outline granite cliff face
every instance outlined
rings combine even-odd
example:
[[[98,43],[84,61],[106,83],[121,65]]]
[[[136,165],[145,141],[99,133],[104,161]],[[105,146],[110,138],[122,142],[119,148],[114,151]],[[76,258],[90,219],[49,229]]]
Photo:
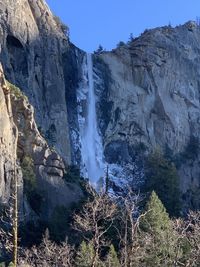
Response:
[[[199,97],[199,50],[200,28],[188,22],[186,25],[175,28],[166,27],[148,31],[138,38],[134,40],[128,45],[123,46],[109,53],[102,54],[101,58],[108,66],[110,70],[111,85],[109,89],[109,99],[113,104],[109,121],[104,138],[109,141],[109,138],[116,139],[120,136],[125,139],[130,143],[141,142],[154,146],[158,144],[162,146],[166,144],[172,149],[177,152],[182,151],[192,135],[198,136],[199,127],[198,123]]]
[[[51,216],[55,209],[61,206],[69,207],[70,205],[79,201],[83,195],[80,187],[78,184],[71,182],[67,182],[64,178],[66,171],[66,167],[62,159],[54,149],[50,148],[45,140],[39,132],[34,117],[34,110],[28,101],[27,97],[17,88],[9,83],[11,98],[11,103],[13,118],[18,131],[17,154],[17,159],[22,170],[24,185],[24,189],[23,194],[24,198],[23,205],[23,211],[27,217],[33,216],[33,218],[39,218],[45,220]],[[32,171],[33,173],[32,179],[30,179],[31,173]]]
[[[1,99],[1,149],[0,156],[1,185],[0,190],[2,202],[9,199],[11,182],[13,174],[13,166],[17,164],[17,170],[22,192],[26,178],[23,172],[24,161],[29,165],[34,166],[37,182],[37,193],[40,197],[40,211],[36,210],[28,203],[26,194],[21,194],[24,212],[29,212],[33,219],[39,211],[41,216],[50,216],[51,211],[58,205],[62,205],[80,199],[82,192],[78,185],[69,185],[64,181],[63,176],[67,165],[81,165],[80,118],[87,112],[84,108],[86,99],[81,99],[81,89],[87,88],[88,78],[84,68],[86,53],[77,48],[69,41],[67,28],[50,11],[44,0],[5,0],[0,2],[0,42],[1,48],[0,59],[6,79],[11,83],[19,87],[29,99],[22,96],[18,97],[14,94],[10,94],[5,82],[2,82]],[[103,141],[105,165],[109,164],[114,176],[135,179],[135,172],[139,180],[143,179],[142,165],[138,156],[138,150],[146,155],[157,146],[169,151],[174,158],[179,158],[180,185],[184,196],[188,202],[192,193],[198,194],[200,172],[199,157],[200,85],[199,73],[200,57],[200,27],[191,21],[175,28],[169,27],[164,27],[146,31],[138,38],[109,52],[95,53],[93,57],[93,76],[96,101],[98,128]],[[35,111],[35,121],[34,119],[33,106]],[[88,92],[83,92],[85,98]],[[27,157],[32,160],[27,163]],[[195,148],[191,153],[191,147]]]
[[[0,60],[3,66],[2,75],[2,84],[6,89],[1,94],[1,152],[1,202],[8,203],[11,194],[14,166],[18,172],[16,177],[21,185],[20,198],[21,211],[27,219],[48,219],[57,207],[63,206],[68,207],[73,203],[79,201],[83,195],[79,183],[66,182],[64,178],[67,166],[71,163],[72,154],[69,133],[68,109],[67,100],[71,98],[71,92],[78,78],[76,69],[78,64],[74,53],[82,53],[70,44],[67,35],[68,28],[62,24],[59,19],[53,15],[44,1],[21,0],[17,1],[7,0],[9,1],[0,1],[0,45],[1,49]],[[27,191],[27,185],[33,187]],[[31,182],[29,175],[30,171],[32,173]],[[8,82],[5,81],[4,74]]]
[[[180,176],[180,185],[187,198],[195,188],[198,193],[200,172],[199,161],[199,132],[200,110],[200,81],[199,77],[200,53],[200,28],[195,22],[189,22],[184,25],[175,28],[169,27],[164,27],[146,31],[140,37],[130,41],[127,45],[123,45],[112,51],[103,53],[96,57],[96,72],[100,80],[96,85],[97,92],[100,92],[99,111],[99,121],[104,139],[105,158],[111,163],[123,161],[128,162],[133,161],[137,149],[142,147],[147,153],[157,146],[161,147],[163,151],[170,150],[171,155],[175,157],[185,154],[178,167]]]
[[[54,17],[45,2],[42,0],[37,1],[33,0],[25,0],[15,1],[10,0],[6,1],[0,1],[0,36],[1,54],[0,59],[4,68],[6,79],[18,86],[23,90],[36,110],[36,120],[38,125],[42,130],[51,145],[54,145],[67,163],[70,163],[71,159],[69,137],[68,120],[65,88],[72,82],[69,78],[65,83],[65,77],[68,73],[71,65],[71,55],[73,49],[70,49],[69,41],[63,31],[67,31],[61,23],[58,18]],[[65,58],[69,59],[65,67]]]
[[[14,179],[15,169],[17,169],[16,162],[16,155],[17,145],[18,133],[17,128],[12,118],[12,112],[10,98],[9,89],[6,87],[2,67],[0,69],[0,126],[1,124],[0,131],[0,197],[1,203],[7,203],[10,197],[12,189],[12,183]],[[19,174],[19,183],[21,178]]]
[[[56,151],[50,148],[45,140],[39,132],[34,119],[34,110],[28,101],[27,97],[22,93],[20,89],[5,80],[2,68],[0,69],[0,91],[1,97],[0,101],[1,109],[0,117],[1,127],[0,138],[1,142],[0,159],[1,168],[0,169],[0,194],[1,204],[6,205],[11,199],[16,179],[18,186],[18,197],[20,208],[20,214],[23,218],[23,222],[27,221],[40,219],[45,221],[51,218],[53,212],[59,207],[70,207],[70,205],[80,200],[84,196],[78,183],[68,182],[63,178],[66,173],[66,167],[63,161]]]

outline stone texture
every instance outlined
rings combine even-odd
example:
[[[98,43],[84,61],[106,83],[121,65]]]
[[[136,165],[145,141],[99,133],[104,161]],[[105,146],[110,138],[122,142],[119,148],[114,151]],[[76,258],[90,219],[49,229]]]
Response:
[[[63,59],[63,54],[68,55],[70,48],[68,39],[62,30],[59,20],[54,17],[46,4],[44,0],[20,0],[16,1],[10,0],[4,0],[0,2],[0,43],[2,50],[0,58],[4,68],[6,78],[12,83],[20,87],[29,98],[36,111],[36,117],[37,123],[43,131],[47,139],[51,145],[56,147],[59,152],[67,163],[71,163],[71,157],[68,125],[67,106],[65,96],[67,89],[65,83],[62,63]]]
[[[7,204],[10,198],[14,181],[14,174],[15,166],[17,169],[16,162],[16,158],[17,138],[18,134],[17,133],[17,129],[13,121],[12,116],[12,112],[10,102],[10,97],[9,92],[5,84],[5,80],[3,74],[2,66],[0,66],[0,200],[2,204]]]
[[[134,39],[133,41],[110,52],[105,52],[96,56],[96,62],[95,66],[98,77],[96,85],[96,91],[102,90],[99,105],[100,126],[104,137],[104,144],[106,156],[116,149],[116,145],[124,144],[120,149],[120,157],[123,153],[122,160],[126,161],[131,152],[126,154],[142,143],[146,146],[148,152],[157,145],[164,149],[167,147],[176,155],[184,152],[190,141],[191,137],[199,138],[200,122],[200,96],[199,91],[200,87],[200,51],[199,47],[200,39],[200,27],[193,22],[189,22],[184,25],[174,28],[168,27],[164,27],[146,31],[138,38]],[[197,148],[198,152],[196,157],[192,160],[187,160],[179,166],[179,172],[181,181],[180,183],[183,193],[192,188],[199,187],[200,181],[199,148]],[[107,110],[108,119],[101,115],[106,112],[101,104],[105,99],[104,95],[107,95]],[[107,86],[105,86],[105,68],[108,69]]]
[[[17,88],[5,80],[2,67],[0,67],[0,152],[0,200],[1,204],[8,204],[14,184],[14,179],[17,179],[19,190],[19,195],[20,213],[23,217],[23,221],[40,218],[46,220],[49,218],[56,207],[61,206],[69,207],[73,203],[79,201],[83,195],[79,185],[77,184],[66,182],[63,178],[65,172],[66,172],[64,162],[55,150],[50,149],[47,143],[38,130],[37,126],[34,119],[34,110],[28,101],[27,97]],[[42,198],[41,208],[39,213],[35,213],[35,211],[31,209],[31,203],[29,203],[23,189],[23,180],[29,177],[22,176],[21,166],[25,157],[30,157],[33,161],[33,170],[36,175],[36,191]]]
[[[1,50],[0,57],[7,80],[21,88],[29,98],[31,106],[26,99],[17,99],[12,94],[12,106],[15,123],[19,131],[19,136],[12,120],[10,99],[6,89],[0,91],[1,110],[0,115],[0,156],[1,160],[0,175],[1,182],[0,193],[2,200],[7,199],[10,193],[10,182],[12,177],[13,163],[13,157],[18,135],[18,158],[22,161],[24,156],[28,154],[33,158],[39,187],[45,191],[44,198],[43,213],[48,216],[51,210],[58,204],[67,203],[76,199],[81,193],[75,184],[70,188],[63,180],[64,164],[80,164],[80,152],[77,103],[77,89],[81,82],[82,73],[81,66],[83,60],[84,52],[80,50],[70,43],[68,37],[64,34],[62,26],[43,0],[0,0],[0,42]],[[94,56],[95,88],[98,99],[97,107],[98,113],[98,123],[103,137],[105,156],[109,164],[116,163],[129,164],[133,161],[136,149],[142,144],[147,153],[158,145],[164,149],[168,147],[175,156],[183,155],[192,137],[199,138],[200,123],[200,67],[200,27],[193,22],[189,22],[176,28],[164,27],[146,31],[138,38],[110,52],[104,52]],[[198,152],[194,159],[187,158],[179,167],[182,191],[187,194],[188,190],[199,188],[200,180],[200,153],[197,147]],[[36,124],[34,120],[33,106],[35,110]],[[53,151],[54,146],[57,152]]]
[[[79,185],[66,182],[63,177],[66,172],[65,164],[61,158],[55,150],[50,149],[47,143],[38,130],[37,126],[34,119],[34,110],[28,101],[28,99],[21,93],[16,93],[17,89],[10,85],[11,104],[12,108],[13,118],[18,130],[18,134],[17,153],[18,159],[22,166],[24,158],[27,157],[33,160],[34,170],[36,177],[36,191],[41,197],[41,207],[39,208],[40,212],[36,215],[30,208],[32,203],[27,203],[29,208],[25,209],[23,213],[28,213],[29,220],[31,216],[45,220],[50,217],[56,207],[61,206],[69,207],[73,203],[77,202],[84,196]],[[26,201],[26,195],[24,195],[24,201]],[[22,178],[26,179],[29,177],[24,177]],[[26,214],[24,214],[26,218]]]
[[[27,214],[27,219],[40,217],[46,219],[50,216],[56,206],[68,206],[73,202],[79,201],[82,196],[82,192],[78,184],[66,183],[63,178],[65,171],[65,165],[71,164],[71,143],[69,131],[70,123],[68,119],[71,110],[75,110],[73,106],[68,107],[67,102],[73,94],[72,90],[76,85],[78,77],[76,54],[79,50],[69,43],[68,37],[64,31],[62,23],[52,14],[44,0],[5,0],[0,2],[0,44],[1,50],[0,57],[3,67],[5,76],[8,81],[17,86],[28,96],[29,101],[21,94],[16,95],[5,83],[3,77],[4,95],[1,91],[0,134],[1,147],[0,154],[0,180],[1,178],[0,194],[2,201],[7,200],[10,196],[10,185],[12,177],[13,165],[16,161],[13,156],[17,153],[19,164],[22,164],[24,157],[28,156],[33,159],[34,169],[37,180],[37,189],[43,200],[40,214],[36,214],[31,208],[26,196],[21,193],[21,212]],[[19,166],[19,177],[22,176]],[[21,186],[23,192],[23,185],[20,177]],[[37,125],[35,124],[34,114],[37,122]]]

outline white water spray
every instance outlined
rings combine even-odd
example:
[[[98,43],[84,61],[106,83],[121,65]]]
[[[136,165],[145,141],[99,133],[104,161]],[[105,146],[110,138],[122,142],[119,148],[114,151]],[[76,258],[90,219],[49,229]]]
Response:
[[[85,98],[87,105],[87,109],[86,116],[80,120],[78,120],[82,122],[80,126],[80,130],[81,136],[80,135],[81,143],[81,147],[82,163],[83,167],[82,169],[82,173],[84,177],[89,179],[94,186],[97,186],[97,182],[98,182],[100,178],[104,176],[103,151],[102,141],[100,136],[98,132],[96,110],[96,101],[94,88],[93,69],[93,63],[91,54],[87,54],[86,61],[83,70],[84,75],[83,80],[85,80],[87,85],[86,88],[82,88],[82,93],[87,97]]]

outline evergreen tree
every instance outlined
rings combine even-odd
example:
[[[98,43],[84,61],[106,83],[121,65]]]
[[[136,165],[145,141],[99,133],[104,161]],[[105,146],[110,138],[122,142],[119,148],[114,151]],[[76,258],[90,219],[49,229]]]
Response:
[[[85,241],[83,241],[80,246],[80,248],[77,254],[77,256],[75,260],[75,266],[78,267],[91,267],[89,266],[96,267],[103,267],[104,265],[102,261],[98,258],[96,262],[94,264],[95,251],[93,246],[91,242],[87,244]]]
[[[105,193],[108,193],[109,187],[109,173],[108,164],[106,170],[105,184]]]
[[[99,54],[105,51],[102,45],[99,45],[99,46],[95,52],[95,53]]]
[[[117,45],[116,47],[119,48],[125,46],[125,43],[122,41],[120,41]]]
[[[169,230],[170,228],[170,219],[168,214],[167,213],[165,208],[155,192],[156,191],[153,191],[150,196],[149,200],[146,205],[146,213],[143,219],[142,218],[142,223],[143,229],[147,232],[154,233],[152,234],[158,235],[163,231]]]
[[[93,259],[95,254],[94,249],[91,243],[88,243],[88,244],[84,241],[83,241],[80,246],[80,248],[77,254],[77,256],[75,262],[77,267],[85,267],[92,266]]]
[[[162,266],[172,266],[175,258],[175,252],[177,237],[173,229],[172,224],[164,206],[154,191],[153,191],[146,206],[146,211],[140,222],[141,229],[143,229],[143,235],[141,235],[141,239],[144,238],[143,245],[146,252],[144,260],[146,264],[145,266],[151,267]],[[148,242],[145,241],[148,240]]]
[[[109,252],[106,259],[105,266],[108,267],[120,267],[119,259],[118,258],[117,254],[113,245],[111,245],[110,248]]]
[[[128,42],[126,43],[131,44],[132,43],[134,39],[133,34],[134,33],[130,33]]]
[[[179,179],[175,165],[171,162],[169,160],[165,159],[163,154],[160,149],[156,149],[149,157],[147,161],[145,172],[146,176],[146,182],[144,187],[144,191],[148,192],[152,192],[154,190],[166,208],[167,212],[172,216],[178,216],[180,211],[180,198],[179,183]]]

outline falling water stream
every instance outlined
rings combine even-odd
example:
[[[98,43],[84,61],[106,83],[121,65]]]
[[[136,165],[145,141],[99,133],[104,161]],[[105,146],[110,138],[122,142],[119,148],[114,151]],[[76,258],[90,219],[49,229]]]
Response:
[[[101,189],[102,185],[102,179],[99,183],[100,178],[105,176],[104,170],[107,164],[103,156],[103,150],[102,139],[98,128],[96,106],[96,102],[98,101],[98,97],[95,93],[95,83],[99,83],[99,79],[93,71],[93,60],[91,54],[86,54],[83,60],[82,69],[82,78],[79,85],[77,89],[77,94],[79,131],[79,137],[77,142],[75,142],[75,145],[79,144],[78,146],[81,151],[81,174],[84,178],[88,178],[90,182],[97,190]],[[136,185],[136,186],[144,180],[143,170],[139,170],[136,164],[132,162],[131,165],[115,164],[109,164],[109,178],[118,188],[122,188],[126,186],[130,179],[132,184],[134,180]]]
[[[103,155],[103,150],[102,141],[98,131],[97,121],[96,108],[96,100],[94,87],[93,68],[93,64],[92,55],[88,53],[86,57],[85,72],[87,82],[86,99],[87,110],[83,126],[82,125],[81,144],[81,150],[82,158],[84,169],[84,174],[91,182],[95,187],[99,179],[104,176]]]

